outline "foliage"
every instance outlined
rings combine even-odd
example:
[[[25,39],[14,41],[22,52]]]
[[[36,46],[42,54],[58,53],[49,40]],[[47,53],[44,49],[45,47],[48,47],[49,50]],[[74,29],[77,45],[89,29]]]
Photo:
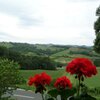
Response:
[[[26,55],[22,55],[21,53],[11,50],[7,49],[9,48],[4,47],[0,47],[0,57],[7,58],[16,62],[18,62],[21,67],[21,69],[29,69],[27,70],[32,69],[42,69],[55,70],[56,68],[56,62],[52,61],[49,57],[45,56],[44,57],[40,56],[31,56],[33,55],[30,56]]]
[[[100,65],[100,58],[93,58],[94,65],[95,64],[98,68]]]
[[[42,56],[47,55],[45,56],[50,56],[50,55],[65,49],[67,47],[65,46],[57,46],[49,44],[45,45],[47,44],[32,44],[24,43],[20,43],[8,42],[10,43],[6,42],[1,42],[0,45],[2,46],[9,47],[10,50],[16,51],[24,55],[28,55],[30,51],[31,55],[32,53],[36,55],[34,56],[38,55],[36,56]]]
[[[60,45],[46,44],[35,44],[21,43],[6,42],[0,42],[0,46],[2,46],[6,47],[10,50],[12,51],[16,51],[22,54],[23,55],[32,56],[30,55],[37,56],[52,56],[52,55],[60,52],[66,50],[71,50],[73,47],[73,50],[78,49],[78,51],[82,51],[81,50],[85,52],[86,49],[86,54],[88,54],[88,50],[92,51],[91,50],[92,47],[87,46],[83,46],[69,45]],[[66,53],[63,54],[66,55]]]
[[[98,53],[100,53],[100,32],[96,34],[96,38],[94,44],[94,50]],[[99,23],[100,23],[100,22],[99,21]]]
[[[70,96],[75,94],[76,93],[76,89],[74,88],[70,89],[66,88],[66,89],[59,91],[56,89],[52,89],[48,91],[48,94],[55,98],[57,98],[58,94],[59,95],[61,96],[61,100],[66,100],[66,98],[68,98]]]
[[[19,63],[20,63],[21,67],[21,69],[26,69],[31,70],[34,69],[32,70],[37,69],[43,69],[52,70],[56,70],[55,62],[50,59],[49,57],[44,57],[35,56],[31,57],[22,57],[25,59],[21,59]]]
[[[7,59],[0,59],[0,99],[1,97],[1,96],[7,92],[11,93],[13,90],[17,88],[17,84],[18,84],[22,83],[23,80],[19,73],[19,69],[18,64],[14,62]]]
[[[94,44],[94,50],[98,53],[100,53],[100,8],[99,6],[96,12],[96,14],[98,17],[97,21],[94,23],[94,27],[96,35],[96,38]]]
[[[94,55],[90,52],[92,51],[90,50],[81,49],[76,51],[74,50],[72,50],[68,53],[73,54],[80,54],[90,56]]]
[[[56,70],[56,67],[60,67],[65,66],[65,64],[72,60],[74,58],[79,56],[82,57],[98,57],[96,56],[100,57],[99,55],[98,55],[94,52],[93,51],[92,47],[82,46],[76,46],[60,45],[46,44],[48,45],[42,44],[34,44],[20,43],[4,42],[0,42],[0,57],[7,58],[16,62],[18,62],[18,63],[21,67],[19,68],[23,69],[27,70],[26,69],[30,70],[39,69]]]
[[[99,96],[100,94],[100,87],[95,87],[89,88],[88,86],[87,91],[91,94],[97,96]]]

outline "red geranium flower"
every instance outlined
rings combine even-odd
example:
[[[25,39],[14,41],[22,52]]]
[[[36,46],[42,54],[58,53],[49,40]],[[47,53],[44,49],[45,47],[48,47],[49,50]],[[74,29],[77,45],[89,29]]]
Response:
[[[33,85],[34,79],[34,77],[30,77],[28,83],[29,86]]]
[[[46,90],[45,85],[49,85],[51,81],[51,77],[44,72],[40,74],[36,74],[34,77],[30,77],[28,83],[28,85],[31,85],[29,86],[34,85],[36,88],[36,92],[35,90],[36,94],[38,92],[43,93],[43,90]]]
[[[30,77],[29,80],[28,85],[30,85],[30,86],[34,84],[37,88],[39,85],[46,86],[44,85],[49,85],[51,81],[51,77],[44,72],[40,74],[36,74],[34,77]]]
[[[75,74],[79,76],[77,77],[80,77],[84,75],[86,77],[91,77],[92,75],[96,75],[97,73],[96,66],[93,65],[93,64],[89,59],[85,58],[77,58],[73,60],[66,66],[66,71],[70,73],[71,74]]]
[[[72,87],[72,85],[69,79],[65,76],[58,78],[54,84],[54,85],[58,90],[65,89],[67,87],[71,89]]]

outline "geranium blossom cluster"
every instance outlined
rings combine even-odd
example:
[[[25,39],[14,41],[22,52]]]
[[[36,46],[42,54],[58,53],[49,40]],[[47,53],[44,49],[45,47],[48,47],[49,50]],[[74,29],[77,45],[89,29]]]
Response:
[[[66,67],[66,72],[68,72],[72,75],[75,74],[76,76],[75,78],[79,79],[78,80],[77,95],[79,98],[81,91],[80,93],[82,86],[84,86],[83,82],[85,77],[92,77],[90,76],[95,75],[97,74],[97,70],[95,65],[91,62],[92,61],[86,58],[76,58],[70,62]],[[45,86],[50,84],[51,80],[51,77],[47,74],[44,72],[40,74],[36,74],[35,76],[29,78],[28,85],[31,85],[29,86],[34,85],[36,88],[36,92],[35,90],[36,94],[38,92],[42,94],[42,96],[43,100],[45,100],[43,94],[44,94],[44,90],[46,90]],[[74,93],[74,90],[70,88],[72,88],[72,84],[69,78],[65,76],[64,76],[57,78],[54,84],[54,86],[57,90],[59,95],[59,92],[61,96],[61,100],[65,100],[66,99],[66,95],[65,98],[63,94],[62,94],[64,89],[65,92],[66,90],[69,91],[67,90],[71,91],[73,90],[73,92],[70,92],[69,94],[71,93],[71,95],[74,95],[75,91]],[[72,98],[71,100],[73,100]]]
[[[72,88],[72,84],[69,79],[65,76],[61,76],[63,77],[58,78],[54,84],[55,87],[59,90],[65,89],[67,87],[71,89]]]
[[[91,77],[92,75],[96,75],[97,73],[96,66],[92,65],[94,64],[88,59],[86,58],[77,58],[73,60],[66,66],[66,71],[70,73],[70,74],[74,74],[78,75],[78,77],[84,76],[87,77]]]
[[[34,77],[30,77],[29,80],[28,84],[31,86],[31,85],[35,85],[37,87],[41,85],[43,86],[48,85],[49,85],[51,81],[51,77],[44,72],[40,74],[36,74]]]

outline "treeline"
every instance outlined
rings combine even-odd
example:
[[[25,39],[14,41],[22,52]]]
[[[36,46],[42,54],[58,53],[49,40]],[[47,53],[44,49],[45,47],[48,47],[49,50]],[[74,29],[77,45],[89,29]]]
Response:
[[[0,46],[4,46],[10,49],[11,50],[16,51],[22,54],[29,55],[33,55],[37,56],[35,55],[40,56],[51,56],[51,55],[62,51],[67,50],[71,48],[75,48],[84,49],[84,52],[80,52],[81,53],[88,55],[89,53],[90,52],[85,52],[86,51],[93,51],[91,50],[92,48],[93,47],[84,46],[70,45],[60,45],[46,44],[35,44],[21,43],[7,42],[0,42]],[[77,53],[73,51],[73,52],[70,53]]]
[[[98,56],[95,54],[93,54],[92,50],[86,50],[82,49],[84,50],[81,49],[76,51],[74,49],[73,51],[71,50],[70,49],[69,54],[80,54],[88,56]]]
[[[0,46],[0,57],[7,58],[14,61],[19,63],[20,67],[20,69],[25,69],[29,70],[34,69],[42,69],[55,70],[57,65],[59,66],[60,65],[61,66],[60,62],[59,64],[56,62],[55,62],[48,57],[46,56],[27,56],[13,50],[11,50],[5,47]]]
[[[15,51],[17,51],[22,54],[28,54],[29,52],[34,54],[38,56],[45,56],[43,55],[49,56],[62,50],[63,48],[63,50],[66,48],[62,47],[59,47],[55,49],[53,48],[55,48],[52,44],[52,46],[45,45],[41,45],[41,48],[38,48],[38,45],[25,43],[16,43],[11,42],[7,43],[11,45],[12,46],[8,49]],[[47,47],[45,48],[47,49],[42,49],[43,46]],[[7,42],[3,43],[5,46],[6,43]]]

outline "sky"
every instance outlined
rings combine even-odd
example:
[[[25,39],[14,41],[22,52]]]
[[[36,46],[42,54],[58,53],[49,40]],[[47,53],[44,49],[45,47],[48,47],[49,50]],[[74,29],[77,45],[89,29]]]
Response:
[[[83,45],[92,46],[95,38],[95,34],[93,26],[94,26],[94,22],[95,22],[97,18],[95,14],[97,8],[100,4],[100,0],[0,0],[0,41],[13,42],[18,42],[36,44],[36,43],[43,44],[48,44],[53,43],[51,44],[74,45]]]

